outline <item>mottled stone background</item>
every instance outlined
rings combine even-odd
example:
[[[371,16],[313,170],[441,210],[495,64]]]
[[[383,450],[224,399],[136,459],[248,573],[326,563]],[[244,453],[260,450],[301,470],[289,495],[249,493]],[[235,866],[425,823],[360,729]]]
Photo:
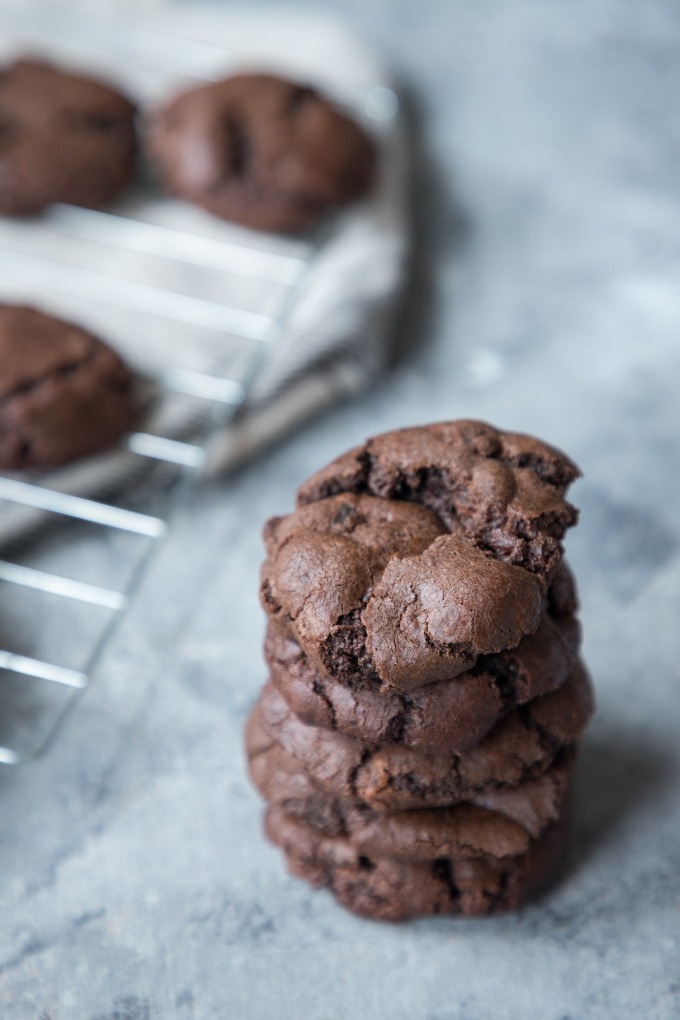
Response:
[[[0,1016],[13,1020],[203,1020],[207,1018],[360,1020],[670,1020],[680,1015],[680,677],[679,654],[680,414],[680,10],[674,0],[476,0],[320,0],[313,7],[343,14],[393,62],[411,112],[419,241],[415,286],[401,333],[399,365],[372,392],[334,411],[228,482],[202,492],[183,510],[132,614],[48,755],[33,765],[0,772]],[[406,424],[459,416],[480,417],[560,444],[581,464],[585,478],[573,489],[583,520],[568,541],[568,554],[581,585],[586,655],[596,683],[600,709],[585,738],[578,780],[575,860],[567,880],[545,900],[516,915],[481,921],[435,920],[395,928],[359,921],[286,874],[280,857],[260,836],[261,805],[246,780],[241,746],[244,718],[265,675],[260,651],[263,623],[256,596],[261,524],[268,515],[291,508],[296,483],[334,454],[368,434]]]

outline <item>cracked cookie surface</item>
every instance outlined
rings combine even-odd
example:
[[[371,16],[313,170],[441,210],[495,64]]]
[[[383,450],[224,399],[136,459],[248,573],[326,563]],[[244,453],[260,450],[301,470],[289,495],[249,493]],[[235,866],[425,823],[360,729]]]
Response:
[[[568,794],[574,759],[574,753],[564,753],[542,774],[512,787],[499,787],[475,794],[453,806],[378,813],[358,801],[333,796],[316,783],[300,764],[269,736],[257,718],[253,716],[248,725],[247,748],[251,778],[265,800],[329,835],[345,835],[361,853],[407,860],[430,860],[456,852],[477,855],[511,856],[527,849],[531,838],[537,838],[545,828],[559,817]]]
[[[148,152],[167,191],[197,204],[217,216],[261,230],[298,231],[307,228],[327,212],[360,196],[369,188],[374,174],[375,152],[373,143],[358,125],[312,88],[266,74],[242,74],[182,93],[152,114],[149,124]]]
[[[376,811],[389,812],[428,807],[446,807],[484,791],[517,784],[541,774],[557,759],[559,754],[578,740],[593,711],[593,695],[589,678],[582,665],[578,665],[560,688],[508,713],[481,742],[461,756],[443,752],[429,753],[398,745],[383,745],[372,748],[334,731],[304,724],[297,718],[272,683],[265,686],[253,711],[256,721],[309,775],[320,787],[337,797],[359,801]]]
[[[91,77],[72,73],[40,60],[22,59],[0,70],[0,214],[23,215],[36,213],[55,201],[97,208],[106,205],[132,180],[135,170],[135,106],[115,89]]]
[[[560,686],[571,672],[576,660],[581,629],[574,615],[556,616],[550,604],[535,632],[522,638],[517,648],[479,658],[474,668],[453,679],[427,685],[411,692],[389,691],[381,692],[377,684],[353,685],[336,681],[319,670],[296,643],[269,626],[265,642],[265,654],[272,681],[300,720],[306,724],[336,730],[370,746],[393,743],[426,750],[462,753],[479,742],[500,718],[513,708]]]
[[[294,639],[322,672],[350,685],[378,680],[382,689],[414,690],[436,681],[451,679],[472,668],[480,656],[516,647],[524,635],[533,633],[539,625],[547,580],[523,567],[497,559],[468,536],[455,517],[445,523],[432,509],[418,503],[360,493],[342,493],[302,506],[289,516],[270,519],[264,533],[268,556],[262,568],[261,600],[270,620],[284,636]]]
[[[95,336],[75,325],[25,306],[0,305],[0,467],[11,470],[55,466],[112,445],[133,423],[132,376],[117,354]]]
[[[462,420],[396,430],[373,438],[336,459],[307,480],[298,491],[298,505],[306,505],[342,492],[367,493],[389,500],[407,500],[431,508],[448,530],[459,528],[479,546],[505,562],[516,564],[543,578],[553,573],[562,558],[561,540],[567,528],[576,523],[577,511],[564,498],[567,487],[581,474],[575,464],[559,450],[530,436],[500,430],[480,421]]]

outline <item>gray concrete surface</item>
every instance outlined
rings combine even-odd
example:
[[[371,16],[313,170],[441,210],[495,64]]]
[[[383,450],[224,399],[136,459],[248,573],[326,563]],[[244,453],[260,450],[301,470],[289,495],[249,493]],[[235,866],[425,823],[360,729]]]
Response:
[[[206,1018],[359,1020],[669,1020],[680,1015],[680,642],[678,638],[680,463],[680,177],[680,14],[674,2],[463,0],[330,0],[318,4],[346,15],[390,57],[411,93],[419,127],[414,143],[421,234],[416,293],[412,296],[401,364],[372,392],[324,417],[230,481],[203,491],[183,510],[132,614],[119,632],[96,678],[46,757],[30,766],[0,772],[0,1015],[8,1020],[202,1020]],[[394,928],[360,921],[286,874],[280,856],[260,836],[261,805],[245,776],[241,744],[244,719],[265,674],[260,651],[263,623],[256,596],[261,526],[268,515],[290,509],[296,484],[319,465],[362,437],[397,425],[470,415],[536,434],[567,449],[585,471],[573,494],[583,519],[566,546],[580,583],[586,654],[597,688],[600,709],[584,740],[578,779],[575,860],[566,881],[543,901],[517,914],[487,921],[430,920]]]

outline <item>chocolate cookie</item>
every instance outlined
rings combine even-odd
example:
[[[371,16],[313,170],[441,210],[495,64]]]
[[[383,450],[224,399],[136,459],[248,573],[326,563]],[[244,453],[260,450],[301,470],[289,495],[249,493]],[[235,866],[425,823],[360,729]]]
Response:
[[[517,907],[535,897],[557,878],[566,863],[569,828],[568,810],[519,856],[501,858],[458,855],[425,862],[408,862],[361,854],[346,837],[329,837],[276,807],[270,807],[266,813],[265,826],[268,837],[284,850],[291,872],[318,887],[328,887],[343,906],[362,916],[380,920],[402,920],[413,917],[443,914],[473,915],[497,912]]]
[[[270,621],[264,650],[271,675],[248,721],[247,748],[251,778],[268,803],[266,832],[283,848],[292,871],[332,890],[341,903],[366,916],[390,919],[437,913],[482,913],[517,906],[554,877],[565,858],[569,789],[578,740],[594,708],[590,680],[578,657],[580,638],[575,585],[563,558],[562,537],[578,516],[564,495],[579,470],[559,451],[530,437],[503,432],[480,422],[462,421],[395,431],[367,442],[320,471],[300,488],[295,513],[269,520],[264,533],[268,556],[262,571],[261,599]]]
[[[305,482],[298,491],[298,505],[305,505],[342,492],[367,493],[389,500],[408,500],[430,508],[450,532],[459,527],[482,548],[503,562],[514,563],[543,578],[552,574],[562,558],[561,540],[567,528],[576,523],[577,511],[563,498],[567,487],[581,474],[573,462],[558,450],[530,436],[502,431],[479,421],[455,421],[393,431],[374,438],[336,459]]]
[[[307,725],[298,720],[272,684],[265,685],[254,711],[256,719],[274,741],[293,757],[318,785],[336,797],[360,801],[377,811],[395,811],[450,805],[497,786],[514,786],[545,771],[565,747],[570,747],[578,739],[593,710],[592,690],[588,675],[578,664],[569,679],[558,689],[514,710],[504,717],[482,741],[462,756],[440,752],[429,754],[399,745],[385,745],[372,749],[337,732]]]
[[[565,751],[543,774],[512,787],[491,788],[453,806],[383,813],[375,812],[359,801],[334,797],[317,784],[298,762],[268,735],[254,716],[248,725],[247,748],[251,778],[265,800],[329,835],[345,835],[362,854],[411,860],[427,860],[463,851],[467,854],[492,854],[499,857],[520,853],[527,849],[530,837],[535,837],[560,816],[570,784],[574,755]]]
[[[132,397],[132,376],[116,353],[90,333],[73,324],[24,306],[0,305],[0,467],[10,470],[54,466],[112,445],[132,424],[134,412]]]
[[[306,724],[338,731],[369,746],[392,743],[425,750],[463,753],[479,742],[500,718],[514,707],[559,687],[575,666],[581,629],[575,616],[555,617],[544,611],[536,633],[523,637],[516,649],[480,657],[474,668],[452,679],[431,684],[409,693],[394,691],[381,692],[376,685],[353,686],[333,680],[317,669],[297,644],[269,626],[265,643],[265,654],[272,681],[299,719]]]
[[[65,71],[41,60],[22,59],[0,71],[0,213],[7,215],[24,215],[38,212],[51,203],[62,202],[99,208],[111,201],[133,178],[135,167],[135,106],[114,89],[95,79]]]
[[[325,213],[364,194],[372,182],[375,163],[375,147],[361,128],[310,87],[265,74],[243,74],[189,90],[153,112],[149,123],[148,152],[166,191],[195,203],[221,218],[261,230],[299,231],[316,222]]]
[[[319,670],[343,682],[380,681],[383,689],[413,690],[439,680],[450,679],[471,668],[479,656],[517,646],[523,636],[538,628],[545,589],[543,579],[523,568],[494,558],[467,536],[455,518],[446,524],[430,509],[416,503],[352,493],[332,496],[302,507],[289,516],[270,520],[264,530],[268,557],[262,569],[262,605],[280,632],[297,641]]]

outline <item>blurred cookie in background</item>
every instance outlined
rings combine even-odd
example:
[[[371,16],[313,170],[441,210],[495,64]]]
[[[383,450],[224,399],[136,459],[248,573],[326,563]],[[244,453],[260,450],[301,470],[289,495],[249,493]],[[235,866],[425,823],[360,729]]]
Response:
[[[266,74],[242,74],[184,92],[150,114],[146,150],[165,190],[198,205],[220,218],[260,230],[297,233],[313,225],[325,214],[362,196],[372,184],[376,159],[375,146],[362,128],[313,88]]]
[[[55,201],[96,208],[109,204],[133,179],[135,172],[135,105],[114,88],[94,78],[74,73],[38,59],[21,59],[0,70],[0,214],[21,216],[37,213]]]
[[[3,304],[0,308],[0,468],[13,470],[56,466],[112,446],[132,424],[135,412],[132,390],[133,376],[113,350],[89,332],[73,324],[26,306]]]

